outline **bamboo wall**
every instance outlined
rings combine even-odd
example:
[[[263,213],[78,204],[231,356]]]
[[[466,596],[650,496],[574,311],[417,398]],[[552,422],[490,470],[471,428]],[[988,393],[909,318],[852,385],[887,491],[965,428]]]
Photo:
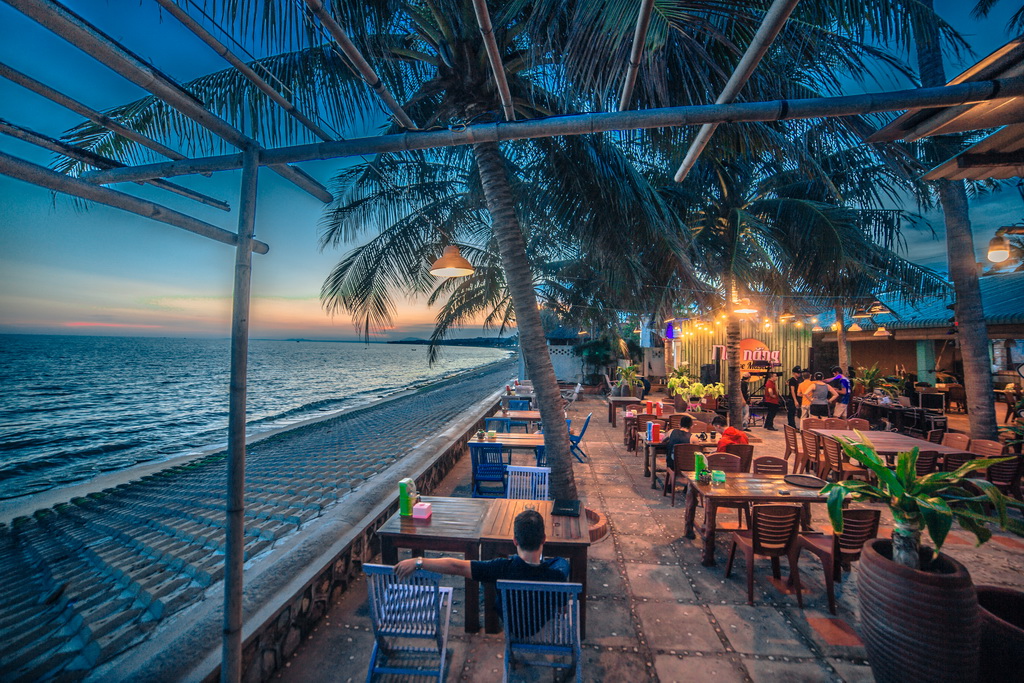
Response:
[[[683,362],[688,362],[691,374],[698,375],[702,365],[713,363],[722,356],[713,354],[713,346],[726,346],[726,327],[724,323],[712,326],[712,331],[698,330],[693,322],[678,322],[672,323],[674,339],[665,338],[666,356],[666,368],[671,369]],[[782,372],[788,377],[790,369],[797,364],[803,367],[808,364],[812,338],[810,326],[797,327],[793,324],[773,324],[767,331],[762,324],[750,322],[740,322],[740,339],[751,338],[761,341],[772,351],[780,351],[779,365],[773,369]],[[723,382],[728,365],[723,361],[719,365]]]

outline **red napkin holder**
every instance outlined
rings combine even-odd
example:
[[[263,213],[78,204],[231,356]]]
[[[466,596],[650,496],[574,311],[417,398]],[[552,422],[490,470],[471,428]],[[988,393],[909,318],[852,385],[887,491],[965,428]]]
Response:
[[[660,442],[661,438],[661,424],[655,422],[652,426],[652,440],[655,442]]]

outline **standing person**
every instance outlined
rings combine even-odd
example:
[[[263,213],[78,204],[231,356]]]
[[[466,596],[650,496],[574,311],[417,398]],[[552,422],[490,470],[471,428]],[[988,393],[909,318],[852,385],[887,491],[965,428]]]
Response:
[[[809,402],[809,415],[814,417],[827,418],[828,416],[829,403],[838,397],[838,393],[835,389],[824,382],[824,378],[822,373],[815,373],[814,379],[810,386],[805,392],[805,396]]]
[[[766,414],[764,424],[764,429],[771,431],[778,431],[774,426],[774,420],[780,406],[780,397],[775,379],[779,373],[771,372],[767,372],[764,388],[764,397],[762,402],[766,409]]]
[[[787,420],[790,427],[797,428],[796,418],[798,409],[801,402],[800,395],[798,392],[798,388],[802,379],[800,366],[795,366],[792,370],[792,375],[787,382],[788,390],[786,397],[787,416]]]
[[[741,393],[743,401],[742,412],[742,423],[741,427],[743,431],[749,431],[748,428],[750,417],[750,404],[749,381],[751,376],[748,372],[741,375]]]
[[[804,369],[801,373],[801,381],[798,386],[797,390],[801,403],[801,420],[810,416],[810,410],[811,401],[806,392],[812,387],[813,383],[810,370]]]
[[[726,427],[726,418],[719,416],[714,418],[711,424],[713,430],[719,434],[720,438],[717,444],[718,451],[724,451],[727,446],[731,444],[748,444],[749,440],[746,434],[734,427]]]
[[[849,379],[843,375],[842,370],[840,366],[835,366],[830,369],[834,376],[827,382],[839,394],[833,405],[833,417],[840,418],[846,418],[848,415],[848,411],[851,398],[851,384]]]

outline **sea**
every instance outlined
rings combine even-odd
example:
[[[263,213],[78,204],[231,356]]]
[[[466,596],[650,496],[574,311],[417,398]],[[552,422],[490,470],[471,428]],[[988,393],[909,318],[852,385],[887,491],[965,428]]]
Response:
[[[39,335],[0,335],[0,500],[16,498],[87,480],[99,474],[226,446],[230,344],[228,339]],[[445,346],[440,361],[428,367],[426,345],[345,342],[250,340],[246,432],[257,434],[370,403],[510,356],[508,350],[480,347]]]

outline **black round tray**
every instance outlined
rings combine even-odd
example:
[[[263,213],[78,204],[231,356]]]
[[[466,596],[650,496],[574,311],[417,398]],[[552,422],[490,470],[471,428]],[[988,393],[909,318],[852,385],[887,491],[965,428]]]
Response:
[[[815,476],[807,474],[789,474],[784,477],[784,480],[788,483],[797,486],[809,488],[823,488],[828,482]]]

